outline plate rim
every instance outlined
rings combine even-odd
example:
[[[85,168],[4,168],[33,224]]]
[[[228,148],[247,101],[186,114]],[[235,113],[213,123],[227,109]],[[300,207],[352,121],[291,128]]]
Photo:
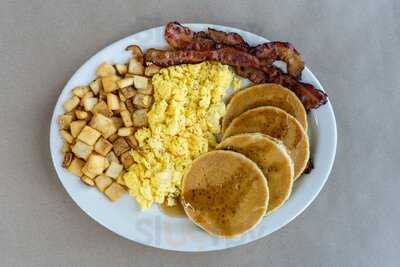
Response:
[[[165,250],[185,252],[202,252],[222,250],[247,244],[253,242],[269,235],[285,226],[292,221],[304,211],[315,199],[319,194],[329,178],[335,159],[337,147],[337,127],[335,115],[329,97],[326,104],[324,105],[327,110],[331,125],[331,140],[332,144],[330,154],[324,156],[328,162],[326,172],[321,182],[312,195],[297,212],[283,221],[280,225],[275,227],[270,231],[254,238],[242,242],[215,248],[198,250],[188,249],[187,250],[177,249],[160,245],[156,245],[126,236],[121,232],[109,226],[105,223],[98,216],[78,203],[79,201],[72,194],[61,177],[62,174],[59,171],[60,166],[58,166],[55,157],[55,153],[59,153],[59,148],[54,148],[53,143],[55,138],[53,128],[59,114],[55,113],[57,108],[61,103],[61,97],[68,89],[74,77],[83,70],[85,66],[90,64],[94,59],[112,46],[118,43],[123,42],[147,31],[164,29],[165,25],[152,27],[132,34],[128,36],[112,42],[92,55],[74,72],[58,95],[58,98],[54,107],[50,122],[49,148],[53,165],[58,178],[65,190],[76,205],[81,209],[92,219],[110,231],[118,235],[127,239],[146,246],[157,248]],[[268,39],[260,35],[238,28],[218,24],[198,23],[183,23],[183,25],[190,27],[212,27],[218,29],[227,29],[230,31],[240,31],[257,37],[269,41]],[[312,71],[305,65],[305,71],[307,71],[316,86],[325,92],[323,87]],[[312,110],[315,117],[319,117],[315,113],[319,111]]]

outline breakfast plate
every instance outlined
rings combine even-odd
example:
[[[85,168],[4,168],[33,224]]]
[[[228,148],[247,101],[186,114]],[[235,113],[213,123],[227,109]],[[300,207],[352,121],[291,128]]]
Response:
[[[293,187],[291,196],[280,209],[264,218],[253,230],[239,237],[230,239],[222,239],[211,236],[194,225],[186,218],[177,218],[166,215],[155,205],[142,213],[138,204],[126,194],[116,203],[110,201],[94,189],[86,186],[72,174],[62,167],[63,157],[59,150],[63,145],[63,141],[59,134],[58,121],[58,116],[63,114],[63,103],[70,97],[70,92],[74,87],[90,83],[95,77],[96,68],[104,61],[117,64],[128,61],[131,55],[125,48],[132,44],[137,44],[145,50],[151,48],[163,48],[167,46],[164,36],[164,27],[157,27],[137,33],[116,42],[100,51],[83,64],[71,78],[62,91],[53,112],[50,128],[50,147],[53,163],[59,178],[65,189],[78,206],[97,222],[115,233],[133,241],[146,245],[168,250],[183,251],[205,251],[220,250],[245,244],[266,236],[286,225],[308,207],[318,194],[327,180],[333,164],[336,151],[336,143],[337,139],[335,116],[329,100],[326,104],[308,113],[308,131],[310,143],[310,153],[312,157],[314,168],[312,172],[304,175],[296,181]],[[252,45],[268,41],[267,39],[252,33],[234,28],[217,25],[203,24],[187,24],[187,26],[196,31],[204,30],[210,27],[218,30],[238,33]],[[302,81],[312,84],[317,88],[323,90],[322,86],[310,70],[306,67],[302,74]]]

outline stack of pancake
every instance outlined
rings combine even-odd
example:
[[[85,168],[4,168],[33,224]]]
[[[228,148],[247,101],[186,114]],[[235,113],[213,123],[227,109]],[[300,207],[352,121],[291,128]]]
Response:
[[[223,135],[221,143],[217,146],[218,150],[204,154],[194,161],[191,168],[183,179],[181,200],[186,213],[191,220],[210,234],[221,237],[233,237],[244,233],[255,227],[264,215],[276,211],[288,198],[291,192],[293,183],[303,172],[306,167],[309,157],[309,142],[307,134],[307,118],[305,109],[296,95],[289,90],[277,84],[260,84],[240,91],[233,95],[228,104],[226,113],[223,119],[222,126]]]

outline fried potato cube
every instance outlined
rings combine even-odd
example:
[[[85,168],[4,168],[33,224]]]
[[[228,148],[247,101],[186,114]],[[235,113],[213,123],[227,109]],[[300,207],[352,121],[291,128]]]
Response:
[[[113,149],[116,155],[119,156],[130,149],[130,147],[129,145],[123,137],[120,137],[114,141],[113,144]]]
[[[79,97],[75,96],[72,97],[66,101],[64,103],[64,110],[67,112],[71,111],[77,107],[79,105],[80,101]]]
[[[105,101],[100,101],[93,107],[92,112],[93,114],[97,114],[99,113],[105,115],[103,116],[111,117],[113,115],[112,111],[111,111]]]
[[[114,182],[106,189],[105,189],[104,193],[111,201],[115,201],[119,199],[126,191],[125,190],[121,185],[115,182]]]
[[[85,97],[87,98],[82,99],[82,101],[85,111],[91,111],[96,105],[98,103],[98,99],[93,97]]]
[[[86,163],[81,170],[82,170],[83,175],[85,175],[92,179],[93,179],[98,175],[88,170],[88,167]]]
[[[119,100],[117,96],[111,93],[107,94],[107,104],[109,109],[112,110],[119,110],[120,108]]]
[[[138,107],[141,108],[147,108],[151,106],[152,102],[152,97],[147,95],[141,94],[138,93],[133,99],[133,104]]]
[[[70,144],[73,143],[74,138],[73,137],[70,133],[64,130],[60,130],[60,134],[61,136],[64,140],[66,142]]]
[[[89,84],[89,86],[95,96],[97,96],[102,88],[102,84],[100,79],[97,79],[95,80]]]
[[[132,55],[132,58],[136,60],[142,64],[144,63],[144,57],[143,53],[141,49],[138,45],[130,45],[124,50],[129,51],[131,51]]]
[[[134,135],[129,135],[131,136],[127,136],[125,139],[132,149],[133,148],[137,148],[138,144],[138,143]]]
[[[127,100],[123,94],[122,94],[121,90],[118,90],[118,96],[121,102],[125,102]]]
[[[68,152],[66,153],[65,154],[63,160],[62,167],[67,168],[71,163],[73,159],[73,153],[69,152]]]
[[[153,86],[151,82],[149,82],[147,88],[145,89],[137,89],[137,92],[141,94],[148,95],[154,94],[153,93]]]
[[[105,173],[105,175],[106,175],[112,178],[116,179],[120,174],[123,169],[123,165],[120,164],[115,162],[111,162],[109,167],[107,169]]]
[[[120,162],[118,158],[114,152],[112,151],[110,151],[107,155],[106,157],[107,159],[110,163],[114,162],[116,163],[120,163]]]
[[[79,86],[75,87],[72,91],[72,93],[80,98],[82,98],[86,93],[90,91],[90,88],[87,86]]]
[[[96,185],[99,190],[99,191],[103,192],[107,189],[106,188],[110,186],[112,182],[112,179],[109,177],[105,175],[98,175],[94,180]]]
[[[111,119],[107,117],[102,114],[99,113],[94,115],[89,124],[89,125],[97,130],[102,134],[104,138],[107,138],[117,132],[117,130],[113,123],[112,119]]]
[[[105,159],[105,168],[103,169],[107,169],[110,165],[110,163],[107,159],[106,157]]]
[[[132,113],[135,109],[135,107],[134,107],[132,99],[129,99],[125,101],[125,105],[126,105],[128,111]]]
[[[114,75],[117,73],[112,65],[105,62],[104,62],[97,68],[96,72],[96,76],[99,77],[104,77]]]
[[[72,147],[72,151],[75,155],[77,157],[87,160],[93,149],[93,146],[87,145],[86,143],[79,141],[77,141]]]
[[[161,67],[158,66],[154,64],[152,64],[148,66],[145,69],[145,76],[150,76],[150,77],[156,74],[160,71]]]
[[[125,88],[121,88],[121,90],[120,90],[122,94],[123,94],[126,99],[129,99],[135,96],[136,94],[136,90],[131,87],[123,87]]]
[[[87,185],[90,186],[94,186],[95,184],[94,180],[91,178],[85,175],[81,177],[81,181]]]
[[[139,75],[143,75],[144,73],[144,67],[142,63],[136,59],[131,59],[129,62],[128,68],[128,72],[132,74]]]
[[[83,120],[87,119],[89,115],[88,112],[80,110],[75,110],[75,114],[77,119],[82,120]]]
[[[122,118],[113,116],[114,117],[111,117],[112,120],[114,124],[114,126],[118,129],[124,126],[124,122],[123,124]]]
[[[126,78],[132,78],[136,75],[129,73],[127,73],[123,76]]]
[[[99,137],[101,136],[101,133],[95,129],[92,129],[94,128],[88,126],[84,126],[77,138],[77,139],[82,141],[89,145],[94,145]]]
[[[117,177],[116,182],[121,185],[125,185],[124,186],[126,185],[125,181],[123,177],[125,173],[125,171],[122,171],[120,175]]]
[[[72,121],[76,119],[75,113],[73,109],[72,111],[67,112],[63,115],[67,115],[72,116]]]
[[[101,137],[96,143],[94,147],[94,150],[98,153],[103,156],[106,156],[111,150],[113,146],[112,143],[105,139],[106,138]]]
[[[103,89],[105,93],[109,93],[114,91],[118,89],[118,86],[116,82],[119,78],[116,76],[109,76],[102,78],[102,83]]]
[[[72,123],[73,117],[72,115],[67,115],[63,114],[65,115],[60,115],[58,121],[59,121],[59,125],[60,129],[68,129],[70,126],[71,121]]]
[[[110,142],[114,142],[117,138],[119,138],[118,134],[116,133],[113,134],[107,138]]]
[[[126,136],[133,135],[134,131],[134,128],[132,127],[123,127],[119,129],[118,130],[117,134],[120,136],[124,136],[124,137]]]
[[[77,158],[74,158],[71,163],[68,167],[67,170],[73,174],[77,176],[81,177],[83,174],[81,170],[85,164],[86,163],[82,160]]]
[[[71,151],[70,145],[68,143],[64,142],[64,143],[61,150],[62,153],[66,153]]]
[[[134,85],[136,89],[146,89],[148,85],[148,78],[143,76],[136,75],[133,77],[134,81]]]
[[[120,80],[119,80],[116,82],[118,86],[120,89],[131,86],[134,84],[134,79],[132,78],[125,78]]]
[[[117,64],[115,65],[115,69],[116,69],[118,74],[122,76],[126,74],[128,70],[128,69],[127,65],[123,64]]]
[[[120,104],[119,112],[126,111],[127,111],[127,108],[124,102],[121,101],[119,104]]]
[[[139,109],[135,111],[134,111],[132,115],[133,125],[135,127],[142,127],[146,126],[148,122],[147,111],[144,109]]]
[[[76,120],[78,121],[74,121],[70,124],[70,128],[71,134],[75,139],[78,136],[82,129],[86,124],[86,121],[84,120]]]
[[[122,154],[121,153],[120,160],[123,165],[125,169],[128,169],[131,165],[135,163],[134,159],[131,153],[129,152],[131,151],[127,151]]]
[[[106,93],[102,88],[99,92],[98,96],[99,100],[99,101],[104,100],[106,100]]]
[[[87,162],[86,165],[87,170],[92,173],[97,175],[100,174],[105,170],[108,163],[107,159],[104,157],[98,154],[92,153],[89,157]]]
[[[126,110],[122,111],[121,110],[120,114],[123,122],[126,127],[131,127],[133,124],[131,117],[130,112]]]

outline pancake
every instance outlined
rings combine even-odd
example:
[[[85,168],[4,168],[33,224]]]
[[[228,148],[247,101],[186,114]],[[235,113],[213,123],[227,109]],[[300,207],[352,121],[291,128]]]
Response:
[[[262,172],[256,164],[242,154],[230,151],[225,151],[220,150],[206,153],[194,160],[190,169],[184,177],[182,183],[182,189],[181,198],[184,209],[190,220],[210,234],[215,236],[224,237],[234,237],[244,233],[255,227],[266,213],[268,205],[269,195],[267,181]]]
[[[238,152],[244,155],[256,163],[260,168],[267,179],[269,191],[269,202],[267,212],[270,213],[274,211],[282,205],[288,198],[292,190],[294,171],[293,163],[285,147],[281,141],[266,135],[258,133],[247,133],[229,137],[222,141],[216,148]]]
[[[294,179],[298,178],[302,173],[306,167],[309,156],[309,144],[308,137],[302,126],[300,124],[294,117],[281,109],[274,107],[259,107],[246,111],[234,119],[224,133],[223,139],[235,135],[242,133],[253,133],[257,132],[265,134],[281,140],[286,147],[294,164]]]
[[[261,84],[259,85],[255,85],[239,91],[233,95],[228,104],[222,123],[222,132],[224,132],[232,121],[235,118],[247,110],[262,106],[274,106],[282,109],[297,119],[307,132],[307,114],[303,105],[297,96],[290,90],[278,84]]]

